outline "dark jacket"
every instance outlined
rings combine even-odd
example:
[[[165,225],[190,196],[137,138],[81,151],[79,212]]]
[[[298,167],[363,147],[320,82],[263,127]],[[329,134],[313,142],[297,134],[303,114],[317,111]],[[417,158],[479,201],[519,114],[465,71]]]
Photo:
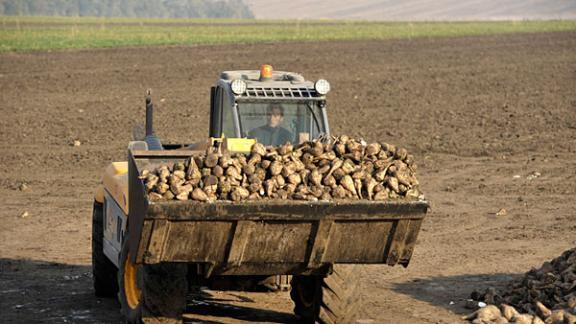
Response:
[[[248,137],[256,139],[260,143],[267,145],[272,145],[276,146],[285,144],[294,140],[292,133],[280,126],[275,128],[265,125],[252,130],[248,133]]]

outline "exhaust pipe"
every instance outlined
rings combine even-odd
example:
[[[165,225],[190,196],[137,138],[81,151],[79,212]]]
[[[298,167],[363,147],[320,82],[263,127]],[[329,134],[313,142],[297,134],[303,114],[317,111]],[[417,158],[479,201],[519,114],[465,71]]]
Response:
[[[146,137],[150,136],[154,134],[153,127],[153,105],[151,97],[151,89],[146,90],[146,121],[145,125],[146,129]]]
[[[162,150],[163,147],[159,138],[154,134],[153,123],[153,111],[154,109],[151,97],[151,89],[146,90],[146,122],[145,126],[146,130],[145,143],[146,141],[149,150]]]

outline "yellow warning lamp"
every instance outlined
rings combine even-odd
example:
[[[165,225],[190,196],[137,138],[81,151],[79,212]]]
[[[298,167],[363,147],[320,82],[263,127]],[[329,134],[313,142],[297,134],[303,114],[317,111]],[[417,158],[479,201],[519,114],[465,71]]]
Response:
[[[265,64],[261,66],[260,73],[260,81],[264,81],[271,80],[272,78],[273,69],[271,65]]]

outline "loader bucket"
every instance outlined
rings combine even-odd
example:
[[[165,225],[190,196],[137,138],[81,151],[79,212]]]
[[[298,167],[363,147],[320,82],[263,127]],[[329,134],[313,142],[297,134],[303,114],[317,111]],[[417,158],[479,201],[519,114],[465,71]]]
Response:
[[[421,224],[428,208],[428,203],[424,201],[374,201],[362,200],[309,202],[305,201],[262,200],[237,203],[226,201],[207,203],[191,201],[148,202],[143,182],[138,177],[142,169],[165,163],[184,161],[196,152],[189,151],[133,151],[129,158],[130,207],[128,224],[131,241],[131,253],[136,263],[183,262],[197,264],[205,269],[206,274],[237,275],[309,274],[335,263],[407,265],[411,258]]]

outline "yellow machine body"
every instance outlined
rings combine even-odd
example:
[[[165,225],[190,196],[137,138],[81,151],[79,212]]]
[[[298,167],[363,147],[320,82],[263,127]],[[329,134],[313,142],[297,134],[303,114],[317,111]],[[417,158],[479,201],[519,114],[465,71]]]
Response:
[[[105,190],[111,196],[126,215],[128,214],[129,207],[128,202],[128,163],[124,161],[122,162],[113,162],[106,167],[103,174],[102,183],[97,189],[95,195],[95,200],[101,203],[104,203]]]
[[[128,215],[129,208],[128,199],[128,164],[125,160],[121,162],[113,162],[105,168],[102,179],[102,183],[96,190],[94,197],[97,202],[104,203],[105,191],[111,196],[126,215]],[[249,153],[252,146],[256,141],[255,139],[239,138],[210,138],[210,142],[213,146],[215,142],[221,142],[224,150],[233,153]]]

